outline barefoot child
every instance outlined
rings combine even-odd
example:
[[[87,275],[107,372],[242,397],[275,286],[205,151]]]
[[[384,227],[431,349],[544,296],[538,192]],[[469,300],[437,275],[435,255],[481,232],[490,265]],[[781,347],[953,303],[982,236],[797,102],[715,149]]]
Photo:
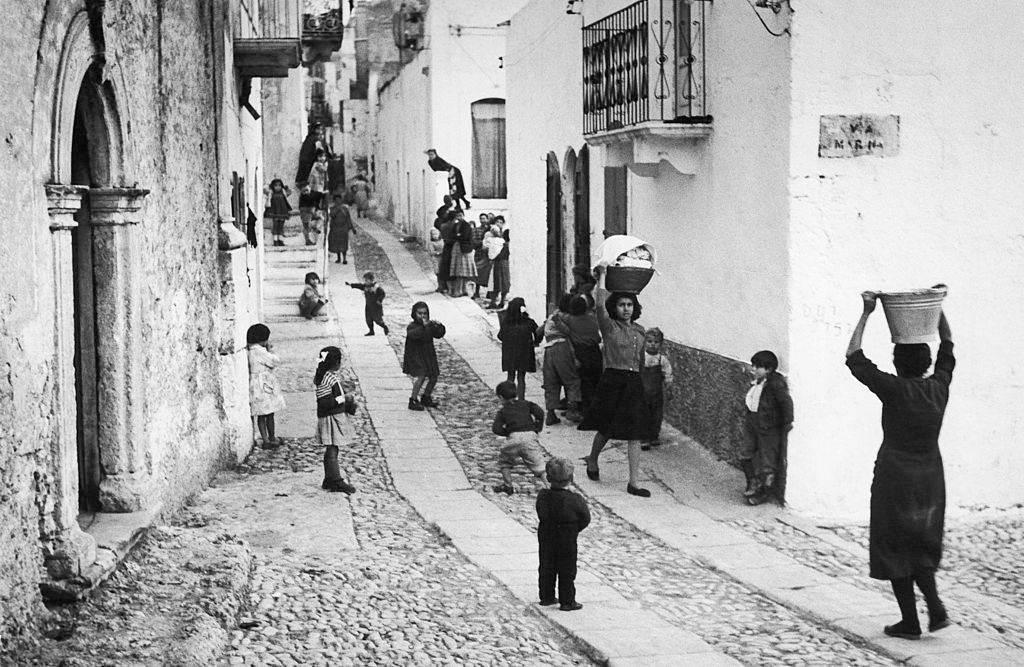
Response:
[[[516,385],[510,381],[503,381],[496,386],[496,394],[502,399],[502,406],[498,411],[492,425],[492,432],[496,435],[507,437],[507,443],[501,447],[498,459],[498,464],[503,483],[492,487],[496,493],[514,494],[514,488],[512,484],[511,471],[520,458],[535,476],[538,490],[545,488],[545,468],[537,434],[543,429],[544,411],[537,404],[518,398]]]
[[[257,420],[257,426],[262,439],[262,447],[266,449],[278,447],[281,443],[275,434],[274,413],[285,408],[285,402],[273,369],[280,363],[279,357],[271,352],[272,347],[269,341],[270,331],[266,325],[258,322],[247,329],[247,353],[249,369],[249,393],[251,413]]]
[[[539,549],[539,589],[540,605],[545,606],[559,603],[561,611],[572,611],[581,609],[583,605],[576,601],[575,579],[577,568],[577,534],[589,525],[591,518],[585,500],[578,494],[567,489],[573,478],[573,463],[567,459],[556,456],[547,462],[546,471],[551,488],[538,492],[536,506],[539,522],[537,534]],[[557,579],[558,598],[554,597]]]
[[[446,330],[442,323],[430,319],[429,306],[421,301],[414,304],[411,311],[412,321],[407,327],[406,341],[403,358],[403,373],[412,376],[414,380],[408,409],[421,412],[427,407],[439,407],[431,395],[439,376],[439,368],[433,340],[444,337]],[[421,397],[418,392],[427,383]]]
[[[389,334],[389,329],[383,320],[383,301],[385,297],[385,292],[375,281],[375,275],[371,272],[363,273],[364,283],[344,283],[354,289],[362,290],[365,298],[365,320],[369,330],[364,336],[375,336],[374,324],[381,327],[385,335]]]
[[[647,442],[640,447],[645,451],[661,445],[660,436],[665,400],[671,400],[673,376],[671,363],[662,352],[664,336],[659,328],[653,327],[646,330],[644,342],[644,361],[641,370],[641,380],[650,413],[650,433]]]
[[[319,290],[320,280],[318,274],[314,272],[308,272],[305,276],[305,287],[302,294],[299,299],[298,304],[300,314],[307,319],[311,319],[319,314],[323,306],[327,303],[327,299],[323,297]]]
[[[317,414],[317,439],[320,444],[325,446],[324,459],[324,479],[321,487],[330,492],[354,493],[356,489],[341,476],[338,462],[339,446],[352,444],[353,440],[352,427],[349,421],[349,415],[354,414],[356,407],[353,397],[346,395],[341,383],[340,374],[342,355],[339,347],[329,346],[320,350],[320,360],[314,376],[314,384],[316,388]]]

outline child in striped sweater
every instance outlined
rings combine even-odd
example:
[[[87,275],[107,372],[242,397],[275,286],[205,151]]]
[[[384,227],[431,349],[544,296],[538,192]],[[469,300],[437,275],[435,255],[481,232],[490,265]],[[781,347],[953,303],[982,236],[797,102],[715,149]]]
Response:
[[[353,396],[346,396],[342,386],[340,372],[342,356],[341,350],[333,345],[321,349],[319,363],[314,376],[314,383],[316,387],[317,413],[317,438],[319,443],[325,445],[324,462],[324,479],[321,487],[330,492],[354,493],[356,489],[341,476],[338,461],[339,445],[353,443],[353,429],[348,417],[356,412],[356,406]]]

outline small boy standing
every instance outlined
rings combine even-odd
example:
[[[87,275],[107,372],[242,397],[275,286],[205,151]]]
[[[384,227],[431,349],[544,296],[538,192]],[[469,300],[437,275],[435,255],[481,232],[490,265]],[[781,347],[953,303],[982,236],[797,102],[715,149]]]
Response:
[[[511,471],[520,457],[535,476],[538,490],[543,489],[545,485],[545,468],[537,434],[543,429],[544,411],[535,403],[517,398],[516,384],[507,380],[497,384],[496,393],[502,400],[503,404],[496,414],[491,431],[496,435],[507,437],[507,443],[501,447],[497,463],[504,483],[492,487],[495,492],[510,495],[514,493],[511,475]]]
[[[539,547],[539,587],[540,605],[547,606],[559,602],[561,611],[572,611],[581,609],[583,605],[577,602],[574,582],[577,570],[577,538],[579,533],[589,525],[591,518],[584,497],[567,489],[573,478],[573,463],[564,457],[555,457],[548,461],[546,471],[551,488],[540,491],[537,496],[536,507],[539,523],[537,534]],[[558,599],[554,598],[557,578]]]
[[[763,504],[774,494],[780,506],[784,505],[787,433],[793,429],[794,412],[793,404],[785,377],[777,371],[779,363],[777,356],[769,350],[762,350],[754,354],[750,360],[756,377],[745,397],[747,412],[746,423],[747,439],[740,453],[740,464],[746,476],[747,486],[743,494],[749,505]]]
[[[389,329],[383,320],[383,301],[385,297],[385,292],[375,281],[375,275],[371,272],[363,273],[364,283],[344,283],[354,289],[362,290],[365,298],[365,320],[369,330],[364,336],[375,336],[374,324],[381,327],[385,335],[389,334]]]
[[[650,415],[650,432],[646,443],[640,447],[645,451],[661,445],[660,438],[665,400],[671,400],[673,376],[671,363],[662,351],[664,336],[660,328],[652,327],[645,331],[643,363],[641,370],[641,380]]]

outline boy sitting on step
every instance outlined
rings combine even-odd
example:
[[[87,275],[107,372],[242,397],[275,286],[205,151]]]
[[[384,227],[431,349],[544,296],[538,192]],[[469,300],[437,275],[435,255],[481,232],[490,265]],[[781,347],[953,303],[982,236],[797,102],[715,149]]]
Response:
[[[535,403],[517,398],[517,388],[515,382],[503,381],[496,386],[496,393],[502,400],[503,404],[496,414],[491,431],[496,435],[507,437],[507,443],[501,447],[498,459],[498,464],[503,483],[492,487],[496,493],[514,494],[514,488],[512,484],[511,471],[520,458],[536,477],[536,485],[538,490],[546,488],[545,465],[537,434],[542,430],[545,415],[543,409]]]

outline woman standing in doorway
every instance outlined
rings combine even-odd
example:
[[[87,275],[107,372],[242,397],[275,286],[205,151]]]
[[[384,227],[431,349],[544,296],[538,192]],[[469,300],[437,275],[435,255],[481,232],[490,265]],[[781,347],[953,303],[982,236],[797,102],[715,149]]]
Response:
[[[870,578],[889,580],[902,615],[901,621],[883,628],[886,635],[915,641],[921,635],[914,590],[915,583],[924,595],[929,615],[929,631],[934,632],[950,625],[947,613],[937,593],[935,573],[941,561],[944,530],[945,496],[944,471],[938,441],[955,363],[950,327],[944,313],[940,315],[938,330],[940,341],[933,374],[924,378],[931,364],[931,351],[926,343],[894,345],[893,360],[897,375],[882,372],[864,355],[861,346],[865,325],[876,304],[877,293],[863,292],[863,312],[853,332],[846,355],[846,363],[855,377],[882,401],[883,441],[876,457],[871,492],[869,544]]]

